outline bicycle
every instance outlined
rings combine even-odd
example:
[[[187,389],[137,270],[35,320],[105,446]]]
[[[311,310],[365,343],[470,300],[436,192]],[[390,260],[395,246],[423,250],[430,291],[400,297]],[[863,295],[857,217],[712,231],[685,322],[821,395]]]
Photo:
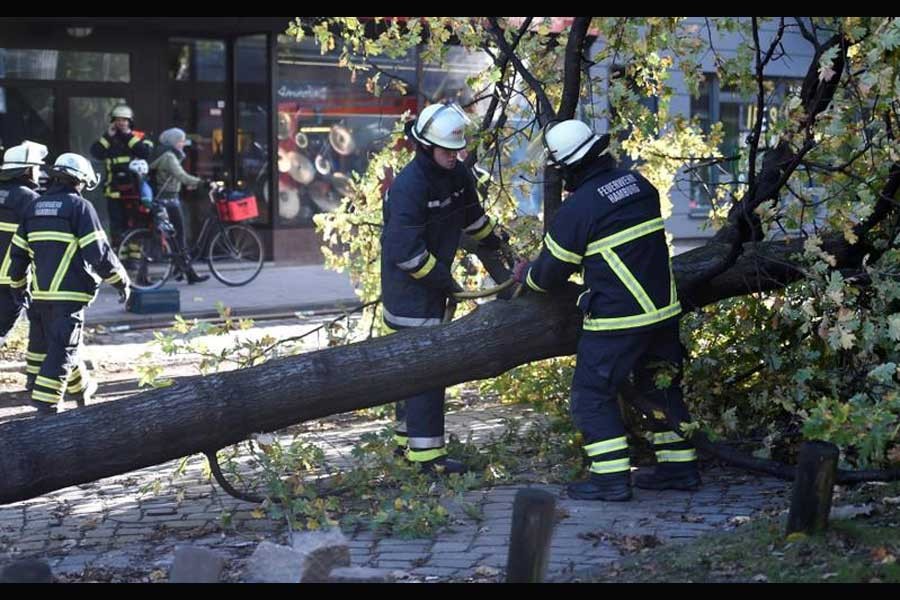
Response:
[[[190,250],[191,261],[196,260],[203,254],[214,277],[226,286],[245,286],[257,277],[263,266],[263,245],[257,233],[250,227],[238,222],[257,216],[255,198],[232,198],[223,181],[209,183],[210,212],[203,222],[201,230]],[[118,256],[130,277],[134,288],[144,290],[158,289],[171,277],[176,266],[186,273],[187,261],[174,229],[163,207],[155,204],[151,211],[153,218],[149,227],[127,231],[119,246]],[[210,241],[207,252],[203,253],[208,237]]]

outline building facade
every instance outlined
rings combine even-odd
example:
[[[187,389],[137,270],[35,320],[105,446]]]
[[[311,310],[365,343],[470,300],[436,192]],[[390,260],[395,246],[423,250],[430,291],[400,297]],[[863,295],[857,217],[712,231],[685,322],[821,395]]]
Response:
[[[321,263],[320,240],[313,229],[312,216],[336,208],[352,171],[364,171],[368,154],[384,142],[400,114],[421,109],[417,96],[388,90],[376,98],[365,89],[365,77],[354,78],[337,64],[336,53],[323,55],[311,39],[298,42],[283,34],[292,17],[11,17],[0,21],[0,146],[7,147],[29,138],[49,145],[52,157],[67,150],[89,156],[88,147],[108,127],[108,113],[113,105],[126,101],[136,112],[135,127],[154,139],[167,127],[182,127],[192,140],[184,165],[188,172],[250,191],[257,196],[261,216],[253,222],[264,241],[268,259],[283,263]],[[671,81],[677,91],[670,112],[699,118],[707,123],[723,120],[727,132],[725,146],[741,144],[754,120],[755,105],[718,85],[712,55],[701,65],[708,74],[699,97],[690,97],[675,65]],[[381,68],[433,97],[472,100],[465,78],[489,64],[490,57],[451,47],[445,68],[425,63],[417,53],[381,63]],[[711,232],[702,228],[709,210],[707,185],[678,185],[670,192],[674,211],[668,223],[678,252],[700,244]],[[782,94],[803,76],[811,58],[810,45],[797,35],[788,34],[783,42],[791,58],[773,63],[769,70],[772,89]],[[188,193],[185,199],[192,227],[197,228],[208,207],[201,192]],[[742,40],[733,35],[719,36],[715,43],[720,56],[733,56]],[[728,180],[729,173],[713,169],[702,176],[714,185]],[[534,195],[522,203],[524,211],[537,211],[539,198]],[[604,70],[615,66],[600,64],[593,66],[595,77]],[[105,202],[94,202],[104,219]],[[604,93],[592,100],[603,108]]]

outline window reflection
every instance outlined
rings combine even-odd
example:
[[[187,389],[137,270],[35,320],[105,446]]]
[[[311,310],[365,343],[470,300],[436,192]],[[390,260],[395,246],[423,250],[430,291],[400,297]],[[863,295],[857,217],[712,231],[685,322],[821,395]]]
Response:
[[[129,54],[125,53],[91,52],[81,51],[36,49],[8,49],[0,48],[0,78],[15,79],[61,80],[115,82],[130,82]]]

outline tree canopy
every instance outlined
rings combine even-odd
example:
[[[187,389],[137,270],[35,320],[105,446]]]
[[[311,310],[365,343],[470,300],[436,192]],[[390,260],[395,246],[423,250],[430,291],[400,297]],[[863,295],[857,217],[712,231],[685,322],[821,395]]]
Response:
[[[560,28],[554,18],[445,17],[297,18],[288,32],[298,38],[313,35],[323,52],[335,52],[352,77],[364,77],[372,94],[417,94],[425,104],[446,99],[429,95],[383,65],[416,49],[426,62],[442,65],[453,47],[486,54],[491,61],[468,79],[468,92],[459,98],[472,113],[469,164],[476,162],[491,173],[485,208],[510,230],[521,255],[536,255],[543,228],[563,199],[557,173],[524,159],[521,150],[552,119],[581,118],[610,133],[615,156],[632,162],[660,191],[665,217],[685,189],[700,190],[709,201],[708,227],[712,233],[704,245],[674,257],[681,302],[691,311],[682,320],[682,338],[690,352],[685,381],[687,402],[710,434],[755,439],[760,457],[787,452],[802,438],[827,439],[841,445],[844,465],[881,468],[900,461],[898,375],[900,331],[897,188],[900,183],[900,148],[894,134],[898,116],[900,23],[889,17],[773,17],[769,18],[573,17]],[[387,180],[413,156],[398,124],[381,151],[371,156],[367,171],[356,176],[338,211],[316,217],[330,267],[349,270],[363,301],[377,300],[381,200]],[[682,90],[700,98],[713,76],[718,87],[745,100],[747,135],[728,144],[728,123],[690,116],[675,106]],[[517,215],[518,200],[531,194],[533,186],[542,187],[543,215]],[[365,318],[361,331],[377,333],[380,321],[376,307]],[[542,387],[542,396],[566,398],[565,385]],[[475,286],[484,275],[470,268],[459,273]],[[807,47],[804,65],[789,50],[799,43]],[[557,365],[522,369],[569,368],[572,359],[557,359]],[[514,394],[513,377],[500,390]],[[780,76],[800,69],[795,82]]]

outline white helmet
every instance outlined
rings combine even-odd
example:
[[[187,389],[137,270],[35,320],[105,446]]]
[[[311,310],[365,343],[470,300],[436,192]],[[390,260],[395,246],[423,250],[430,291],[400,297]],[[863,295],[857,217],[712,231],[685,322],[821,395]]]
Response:
[[[146,176],[149,172],[149,166],[146,160],[142,159],[133,159],[129,164],[129,170],[141,176]]]
[[[96,188],[100,181],[99,175],[95,173],[91,164],[86,158],[78,154],[72,153],[62,153],[56,160],[52,169],[53,171],[67,175],[85,184],[87,190],[92,190]]]
[[[0,169],[5,170],[9,170],[44,165],[44,159],[48,155],[48,150],[45,145],[26,140],[21,144],[13,146],[6,150],[3,156],[3,163]]]
[[[132,109],[128,105],[122,104],[116,106],[111,110],[110,115],[110,121],[111,121],[117,118],[124,118],[133,121],[134,118]]]
[[[11,147],[4,153],[2,166],[0,166],[0,171],[21,171],[23,175],[27,175],[34,183],[38,182],[40,175],[40,166],[45,165],[44,158],[48,155],[48,150],[45,145],[26,140],[22,144]]]
[[[558,167],[573,165],[583,158],[593,145],[600,139],[588,125],[578,119],[569,119],[548,126],[542,136],[544,148],[546,155],[546,164]]]
[[[434,145],[449,150],[462,150],[466,145],[464,130],[466,126],[470,121],[461,108],[454,103],[428,105],[419,115],[411,131],[412,135],[417,141],[426,146]]]

